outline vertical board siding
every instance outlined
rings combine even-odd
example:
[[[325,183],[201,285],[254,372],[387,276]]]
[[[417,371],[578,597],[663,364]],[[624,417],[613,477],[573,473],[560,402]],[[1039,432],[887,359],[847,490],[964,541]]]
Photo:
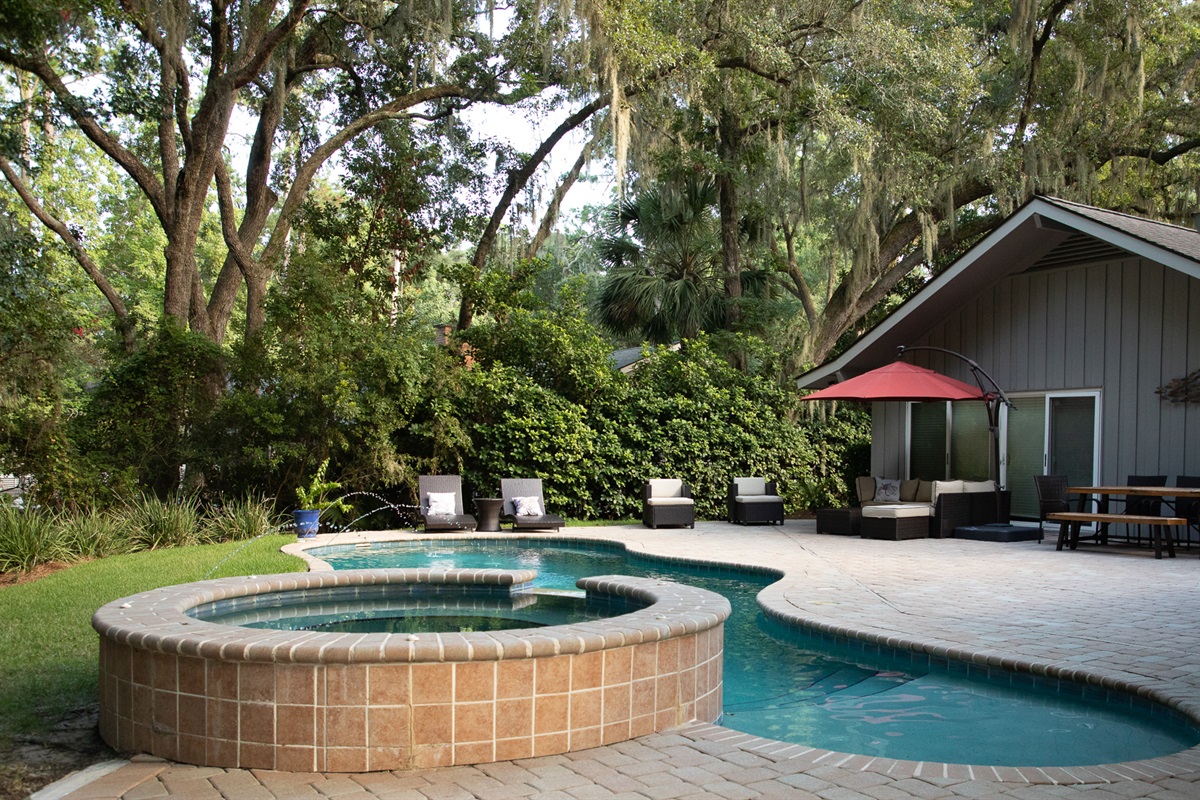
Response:
[[[1168,474],[1170,484],[1178,474],[1200,474],[1200,404],[1169,404],[1154,393],[1158,387],[1200,368],[1200,281],[1163,265],[1131,257],[1122,260],[1013,275],[988,288],[939,322],[911,346],[930,345],[958,351],[978,361],[1008,393],[1101,389],[1100,481],[1124,482],[1130,474]],[[904,403],[875,404],[872,465],[877,474],[906,475]],[[916,352],[907,360],[972,383],[966,365],[942,354]]]
[[[1168,270],[1164,273],[1162,322],[1162,353],[1161,370],[1156,382],[1161,386],[1190,372],[1188,365],[1189,352],[1188,345],[1188,277],[1174,270]],[[1166,441],[1179,431],[1186,431],[1186,404],[1159,402],[1160,415],[1158,436],[1160,441]],[[1186,455],[1182,449],[1168,447],[1164,449],[1161,467],[1167,475],[1186,474]]]
[[[1162,461],[1162,445],[1159,424],[1163,402],[1154,390],[1162,385],[1163,361],[1165,356],[1164,327],[1164,275],[1161,267],[1143,262],[1139,270],[1137,264],[1131,263],[1128,271],[1136,271],[1139,278],[1139,306],[1135,309],[1138,334],[1137,376],[1133,388],[1133,402],[1136,409],[1136,432],[1134,444],[1134,463],[1139,474],[1161,474],[1164,468]]]
[[[1070,316],[1076,316],[1070,312],[1067,288],[1066,271],[1058,270],[1047,275],[1045,303],[1045,371],[1042,377],[1047,389],[1061,389],[1067,386],[1067,364],[1074,360],[1067,357],[1066,319]]]
[[[1200,280],[1189,280],[1187,319],[1188,323],[1187,342],[1187,365],[1183,374],[1190,374],[1191,370],[1200,369],[1200,323],[1196,322],[1200,314]],[[1184,448],[1184,457],[1183,474],[1200,475],[1200,447],[1195,444],[1200,441],[1200,404],[1196,403],[1183,404],[1183,441],[1192,443],[1192,446]]]

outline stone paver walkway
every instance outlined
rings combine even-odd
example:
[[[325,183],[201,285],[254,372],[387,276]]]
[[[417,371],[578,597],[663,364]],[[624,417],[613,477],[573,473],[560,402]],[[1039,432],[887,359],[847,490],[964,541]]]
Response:
[[[770,606],[833,630],[864,632],[948,654],[1068,673],[1094,684],[1131,687],[1200,719],[1200,561],[1195,550],[1156,562],[1149,550],[1088,550],[1055,552],[1052,542],[1002,544],[957,540],[875,541],[815,534],[812,521],[789,521],[783,527],[740,527],[717,522],[698,523],[695,530],[650,530],[640,527],[566,528],[564,537],[616,539],[641,552],[772,566],[788,574],[760,596]],[[506,800],[630,800],[780,798],[836,800],[922,798],[1055,798],[1200,800],[1200,747],[1165,758],[1133,763],[1071,768],[1003,768],[896,761],[830,752],[761,739],[712,725],[692,725],[675,731],[566,755],[438,770],[341,775],[202,768],[138,758],[80,788],[55,795],[52,787],[38,798],[76,800],[337,798],[341,800]],[[359,534],[341,534],[336,542],[356,542]]]

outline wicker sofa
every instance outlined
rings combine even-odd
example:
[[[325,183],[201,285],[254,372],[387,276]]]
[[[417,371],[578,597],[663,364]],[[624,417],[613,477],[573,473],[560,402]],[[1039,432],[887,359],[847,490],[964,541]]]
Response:
[[[934,538],[948,538],[953,536],[955,528],[996,523],[1008,523],[1010,519],[1011,493],[1006,490],[999,492],[999,505],[993,481],[935,481],[909,480],[899,481],[899,491],[894,500],[891,495],[880,491],[882,480],[871,476],[863,476],[855,480],[859,506],[865,509],[872,506],[922,504],[930,509],[928,536]]]

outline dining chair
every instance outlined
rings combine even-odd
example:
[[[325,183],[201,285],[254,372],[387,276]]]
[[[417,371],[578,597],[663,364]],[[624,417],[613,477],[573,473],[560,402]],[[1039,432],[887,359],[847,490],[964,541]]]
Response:
[[[1142,516],[1161,516],[1162,498],[1145,496],[1125,495],[1124,514]],[[1126,482],[1127,486],[1166,487],[1167,475],[1130,475]],[[1141,525],[1136,525],[1136,540],[1139,547],[1141,543]]]
[[[1198,537],[1200,537],[1200,499],[1188,498],[1176,498],[1174,516],[1185,518],[1188,522],[1182,534],[1185,538],[1181,543],[1189,547],[1191,543],[1191,529],[1196,529]],[[1200,488],[1200,476],[1190,476],[1180,475],[1175,478],[1175,486],[1179,488]]]
[[[1044,538],[1044,524],[1048,514],[1058,512],[1066,512],[1070,510],[1067,490],[1068,486],[1067,475],[1042,475],[1034,477],[1039,506],[1039,542]]]

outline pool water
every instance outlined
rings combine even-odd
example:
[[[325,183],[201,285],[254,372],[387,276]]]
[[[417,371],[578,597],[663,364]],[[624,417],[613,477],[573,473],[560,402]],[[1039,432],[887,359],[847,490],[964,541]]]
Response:
[[[529,592],[510,595],[508,591],[476,590],[472,587],[446,591],[397,594],[390,585],[355,587],[352,593],[344,589],[277,592],[240,598],[234,603],[209,604],[190,610],[189,615],[210,622],[252,628],[350,633],[438,633],[495,631],[572,624],[607,618],[632,611],[642,605],[618,598],[595,602],[579,597]]]
[[[1066,766],[1131,761],[1175,753],[1200,743],[1200,732],[1175,718],[1134,707],[1117,708],[1028,679],[1017,687],[998,679],[968,678],[957,669],[913,668],[911,658],[855,654],[763,616],[755,600],[757,593],[776,579],[750,570],[707,567],[627,553],[622,548],[530,540],[396,542],[369,548],[336,545],[307,551],[337,568],[518,568],[538,571],[537,587],[572,592],[579,577],[614,574],[675,580],[717,592],[729,599],[733,611],[725,626],[723,725],[747,733],[813,747],[896,759],[1005,766]]]

